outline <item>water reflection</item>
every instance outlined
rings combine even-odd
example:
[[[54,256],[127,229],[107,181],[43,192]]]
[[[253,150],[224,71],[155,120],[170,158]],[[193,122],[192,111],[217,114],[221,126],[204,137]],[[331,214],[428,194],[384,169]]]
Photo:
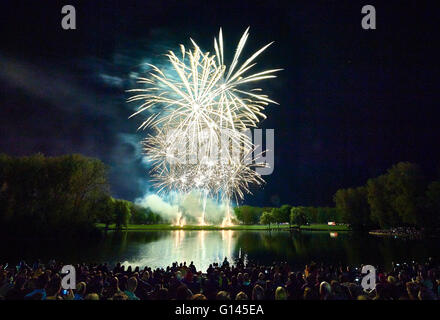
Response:
[[[439,241],[379,238],[363,234],[341,232],[335,233],[324,232],[248,231],[223,230],[219,231],[189,231],[177,230],[173,231],[125,232],[119,233],[109,232],[103,240],[90,243],[65,243],[61,245],[55,242],[20,241],[0,244],[1,259],[13,263],[23,259],[29,261],[40,258],[44,261],[55,258],[66,263],[89,262],[106,262],[111,263],[122,262],[127,265],[159,267],[171,265],[174,261],[191,263],[191,261],[204,270],[213,262],[222,262],[226,256],[231,261],[240,256],[248,260],[270,265],[274,261],[286,261],[300,269],[309,261],[351,264],[376,264],[388,266],[394,261],[422,260],[430,256],[436,257],[440,247]]]
[[[132,249],[128,248],[122,242],[121,246],[126,248],[125,259],[122,260],[124,265],[160,267],[171,265],[174,261],[185,262],[188,264],[192,261],[198,266],[205,270],[211,262],[222,262],[226,256],[229,260],[234,256],[237,243],[236,231],[231,230],[213,231],[188,231],[178,230],[167,232],[153,232],[160,236],[152,241],[146,241],[142,243],[138,243],[139,238],[142,238],[143,233],[128,233],[130,237],[129,241],[132,245]],[[124,237],[120,240],[124,243]]]
[[[224,244],[223,257],[232,257],[232,243],[233,239],[232,239],[234,231],[232,230],[223,230],[221,231],[222,235],[222,240]]]
[[[378,264],[388,266],[394,261],[400,261],[416,259],[420,260],[437,254],[440,245],[433,242],[383,238],[378,238],[363,234],[355,234],[344,232],[333,233],[325,232],[266,232],[224,230],[220,231],[184,231],[162,232],[158,240],[145,242],[138,244],[133,244],[133,239],[129,240],[138,251],[125,251],[125,263],[140,266],[148,265],[153,267],[170,265],[173,261],[188,262],[192,261],[205,270],[211,262],[222,262],[226,256],[231,261],[241,256],[248,260],[260,263],[269,264],[275,261],[287,261],[291,264],[300,268],[311,261],[331,263],[368,264]]]

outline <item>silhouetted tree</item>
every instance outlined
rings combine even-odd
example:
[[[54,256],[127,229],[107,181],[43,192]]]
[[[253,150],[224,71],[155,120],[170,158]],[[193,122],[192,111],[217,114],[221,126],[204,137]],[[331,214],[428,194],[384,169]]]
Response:
[[[432,228],[439,227],[440,225],[440,181],[434,181],[428,186],[426,194],[427,202],[427,213],[429,216],[427,217],[427,221],[428,221],[432,224]]]
[[[305,207],[300,206],[298,207],[292,207],[291,210],[290,218],[291,224],[297,225],[299,229],[301,226],[307,224],[307,220],[306,211]]]
[[[92,230],[97,219],[97,210],[98,204],[108,193],[107,168],[100,160],[86,157],[76,154],[57,157],[46,157],[40,154],[27,157],[12,157],[5,155],[0,155],[0,225],[4,234],[34,236],[67,235],[78,235]]]
[[[424,221],[424,217],[423,206],[425,201],[424,197],[426,189],[426,181],[419,166],[415,164],[407,162],[400,162],[388,170],[386,184],[390,205],[398,215],[402,224],[414,226],[423,226],[426,221]]]
[[[280,208],[273,208],[271,212],[272,215],[274,220],[273,222],[277,224],[277,225],[279,229],[279,224],[283,222],[283,214]]]
[[[342,220],[346,223],[350,224],[352,229],[364,229],[370,226],[370,212],[367,197],[367,189],[364,187],[355,188],[343,189],[338,190],[334,196],[334,201],[337,209],[341,212],[342,216]]]
[[[289,223],[289,225],[291,225],[290,218],[290,214],[292,206],[287,204],[283,205],[282,205],[279,210],[280,210],[280,218],[282,223]]]
[[[275,222],[275,219],[272,213],[265,211],[267,212],[263,212],[260,219],[260,224],[267,225],[269,225],[269,229],[270,229],[270,225]]]
[[[129,202],[125,200],[121,200],[117,199],[116,201],[115,199],[115,225],[116,229],[121,229],[123,225],[124,226],[127,227],[131,215],[130,208],[130,204]]]
[[[116,218],[115,213],[115,199],[109,196],[106,196],[101,199],[96,209],[97,211],[97,220],[100,222],[105,224],[105,228],[108,229],[109,225],[112,223],[114,223]]]

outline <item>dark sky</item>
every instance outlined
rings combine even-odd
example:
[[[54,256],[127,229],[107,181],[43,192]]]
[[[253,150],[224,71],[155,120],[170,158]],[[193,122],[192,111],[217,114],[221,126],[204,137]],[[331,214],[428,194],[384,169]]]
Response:
[[[275,169],[264,188],[247,197],[245,203],[257,205],[288,203],[295,205],[331,205],[333,195],[338,188],[362,185],[369,178],[380,174],[397,161],[419,162],[428,174],[433,174],[440,165],[439,86],[439,10],[434,1],[267,1],[236,1],[235,5],[224,1],[189,2],[185,1],[15,1],[0,1],[0,151],[16,155],[25,155],[40,152],[50,156],[74,152],[101,158],[110,168],[112,195],[132,200],[151,190],[145,164],[140,153],[139,142],[146,132],[135,132],[142,118],[128,119],[134,107],[126,104],[126,90],[134,86],[133,77],[141,72],[144,62],[163,63],[162,54],[168,49],[177,50],[180,43],[189,45],[189,37],[195,39],[202,47],[212,49],[213,38],[222,26],[226,44],[232,51],[247,26],[251,27],[246,52],[247,56],[270,41],[276,41],[257,62],[265,68],[280,67],[284,69],[275,81],[267,81],[263,86],[280,105],[267,107],[268,118],[261,127],[275,129]],[[73,3],[77,12],[77,30],[67,32],[61,28],[61,6]],[[377,13],[377,30],[361,29],[361,7],[367,4],[375,5]]]

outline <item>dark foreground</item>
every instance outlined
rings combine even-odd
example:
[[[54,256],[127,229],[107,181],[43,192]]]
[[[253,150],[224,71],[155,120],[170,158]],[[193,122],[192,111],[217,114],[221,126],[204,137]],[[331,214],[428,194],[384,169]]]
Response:
[[[225,260],[221,265],[213,264],[204,272],[197,270],[193,264],[176,263],[165,269],[160,268],[153,270],[147,266],[143,269],[122,266],[118,264],[112,268],[106,264],[76,264],[76,290],[63,290],[61,286],[61,273],[62,263],[51,261],[44,265],[39,262],[29,265],[23,262],[16,266],[0,265],[0,300],[7,300],[388,300],[438,300],[440,293],[440,264],[431,258],[424,263],[412,262],[393,266],[392,270],[386,271],[378,268],[375,290],[363,290],[360,284],[360,267],[328,265],[311,263],[302,270],[292,270],[286,262],[269,266],[250,264],[245,266],[242,261],[237,261],[235,265],[231,265]]]

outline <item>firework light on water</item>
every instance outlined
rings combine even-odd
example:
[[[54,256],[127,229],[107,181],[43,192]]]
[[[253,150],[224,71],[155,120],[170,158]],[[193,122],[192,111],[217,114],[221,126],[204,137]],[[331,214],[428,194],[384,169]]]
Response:
[[[150,64],[151,72],[137,81],[145,87],[128,91],[135,93],[127,102],[141,101],[141,104],[132,116],[146,112],[150,113],[139,129],[151,128],[153,132],[143,142],[145,152],[153,164],[151,175],[159,192],[177,191],[184,195],[196,189],[201,193],[202,213],[199,223],[205,225],[205,210],[207,197],[216,197],[226,204],[226,211],[223,225],[231,225],[230,203],[232,199],[239,201],[250,191],[250,184],[261,185],[264,181],[254,168],[265,166],[254,153],[255,148],[248,134],[248,129],[258,126],[260,119],[265,119],[264,110],[269,103],[277,103],[269,99],[259,88],[247,89],[252,84],[261,80],[275,78],[274,73],[282,69],[274,69],[251,73],[256,59],[271,43],[263,47],[240,64],[240,57],[249,34],[249,27],[241,37],[230,66],[225,66],[223,36],[220,28],[219,37],[214,39],[215,55],[204,51],[191,39],[192,49],[187,49],[182,44],[178,55],[171,51],[166,56],[171,68],[164,70]],[[180,213],[176,220],[176,224],[183,225],[183,218]]]

